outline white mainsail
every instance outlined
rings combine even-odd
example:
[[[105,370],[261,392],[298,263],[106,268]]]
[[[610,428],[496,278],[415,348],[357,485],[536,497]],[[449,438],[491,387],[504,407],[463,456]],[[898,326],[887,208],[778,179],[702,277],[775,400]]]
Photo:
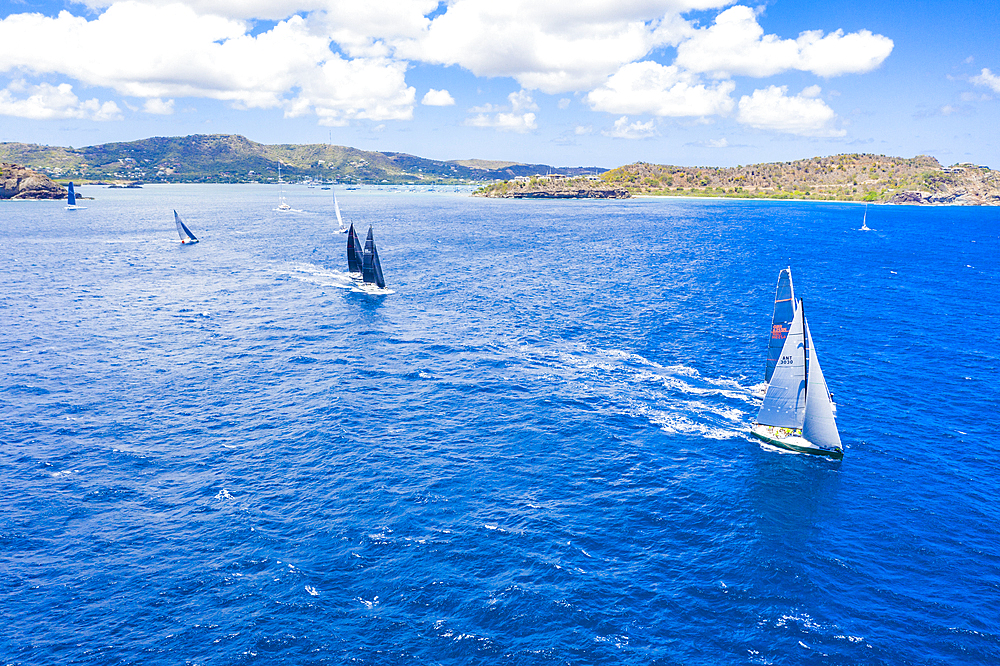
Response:
[[[800,304],[795,309],[794,316],[757,417],[757,422],[764,425],[797,429],[802,427],[805,416],[807,388],[806,384],[805,337],[803,331],[803,309]]]
[[[342,233],[347,230],[344,225],[341,213],[335,191],[333,193],[335,209],[336,216],[338,221],[339,229]]]
[[[829,449],[843,449],[836,424],[829,390],[825,380],[811,336],[807,321],[804,325],[809,350],[808,381],[806,392],[806,405],[801,435],[812,444]]]

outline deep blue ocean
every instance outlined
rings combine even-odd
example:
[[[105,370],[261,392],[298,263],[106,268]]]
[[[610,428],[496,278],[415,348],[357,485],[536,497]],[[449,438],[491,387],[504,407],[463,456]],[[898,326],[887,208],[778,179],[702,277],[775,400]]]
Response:
[[[547,202],[475,199],[461,191],[338,190],[339,206],[363,236],[372,223],[390,295],[372,296],[352,290],[329,191],[289,186],[285,195],[302,213],[279,215],[274,187],[173,185],[130,190],[80,187],[87,210],[65,211],[65,202],[0,202],[0,482],[0,663],[7,665],[439,664],[443,665],[998,664],[1000,653],[1000,208],[869,206],[864,233],[857,204],[663,199]],[[747,435],[759,404],[749,389],[762,381],[776,278],[789,265],[837,408],[844,461],[771,451]],[[203,242],[182,247],[173,226],[173,208]]]

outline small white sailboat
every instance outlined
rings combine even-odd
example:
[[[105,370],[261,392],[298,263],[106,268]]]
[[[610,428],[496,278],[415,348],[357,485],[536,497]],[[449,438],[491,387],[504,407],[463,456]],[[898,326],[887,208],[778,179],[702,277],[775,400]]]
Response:
[[[68,185],[68,195],[67,204],[65,207],[66,210],[79,210],[86,209],[86,207],[77,205],[77,199],[73,182],[71,181]]]
[[[827,456],[834,459],[843,459],[843,448],[836,424],[834,404],[822,371],[804,312],[803,302],[799,300],[764,399],[751,431],[752,435],[773,446],[796,452]]]
[[[281,164],[279,159],[278,164],[278,174],[279,196],[279,205],[273,210],[281,212],[289,212],[293,211],[292,207],[286,202],[283,192],[283,184],[281,176]]]
[[[338,233],[348,233],[349,228],[345,226],[342,217],[335,191],[333,193],[335,211],[339,226]]]
[[[180,218],[176,210],[173,211],[177,229],[180,239],[181,244],[194,244],[199,242],[199,239],[194,236],[193,234]]]
[[[869,228],[866,223],[867,213],[867,203],[866,205],[865,212],[864,214],[862,227],[858,230],[861,231],[870,231],[873,230]]]

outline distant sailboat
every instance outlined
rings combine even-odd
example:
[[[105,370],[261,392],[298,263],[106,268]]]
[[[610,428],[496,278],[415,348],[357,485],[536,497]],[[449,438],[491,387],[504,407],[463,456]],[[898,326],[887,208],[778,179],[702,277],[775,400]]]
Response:
[[[174,217],[181,244],[194,244],[200,242],[182,221],[176,211],[174,209]]]
[[[835,419],[835,407],[822,371],[804,312],[804,305],[799,300],[764,399],[751,432],[754,436],[771,445],[793,451],[827,456],[837,459],[843,458],[843,449]]]
[[[278,164],[278,174],[279,196],[279,206],[274,210],[284,212],[289,212],[293,210],[290,205],[286,201],[283,192],[283,183],[281,177],[281,169],[280,171],[281,164],[279,159]]]
[[[339,233],[348,233],[348,228],[344,224],[335,191],[333,193],[335,211],[339,226]]]
[[[385,289],[385,284],[376,247],[373,236],[373,229],[370,225],[364,248],[362,270],[363,282],[367,284],[374,284],[380,289]]]
[[[348,267],[349,273],[358,274],[362,274],[364,259],[364,253],[359,239],[352,224],[348,231],[347,249]]]
[[[866,205],[862,227],[858,230],[861,231],[871,231],[871,229],[867,226],[866,222],[867,212],[867,203]]]
[[[65,207],[66,210],[77,210],[86,209],[86,206],[78,206],[76,202],[77,198],[76,196],[73,182],[71,181],[68,185],[68,197],[67,204]]]

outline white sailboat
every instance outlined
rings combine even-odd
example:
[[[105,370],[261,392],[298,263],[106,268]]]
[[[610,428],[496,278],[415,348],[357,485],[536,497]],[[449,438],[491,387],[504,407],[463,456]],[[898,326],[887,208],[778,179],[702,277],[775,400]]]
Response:
[[[180,239],[181,244],[194,244],[199,242],[199,241],[188,228],[179,217],[179,216],[175,209],[173,212],[177,229]]]
[[[819,362],[818,357],[804,313],[804,305],[799,300],[790,326],[751,434],[768,444],[792,451],[826,456],[836,459],[843,458],[843,449],[835,419],[835,407]]]
[[[283,183],[281,177],[281,169],[280,171],[281,164],[279,159],[278,164],[278,173],[279,195],[279,205],[273,210],[283,212],[290,212],[293,210],[290,205],[286,201],[283,192]]]
[[[76,196],[73,182],[71,181],[68,185],[68,195],[67,204],[65,207],[66,210],[79,210],[86,209],[86,207],[77,205],[77,198]]]
[[[350,229],[344,225],[335,190],[333,193],[335,211],[339,226],[339,233],[347,233]]]
[[[871,229],[867,226],[866,222],[867,214],[867,203],[866,205],[865,212],[864,214],[862,227],[858,230],[861,231],[871,231]]]

